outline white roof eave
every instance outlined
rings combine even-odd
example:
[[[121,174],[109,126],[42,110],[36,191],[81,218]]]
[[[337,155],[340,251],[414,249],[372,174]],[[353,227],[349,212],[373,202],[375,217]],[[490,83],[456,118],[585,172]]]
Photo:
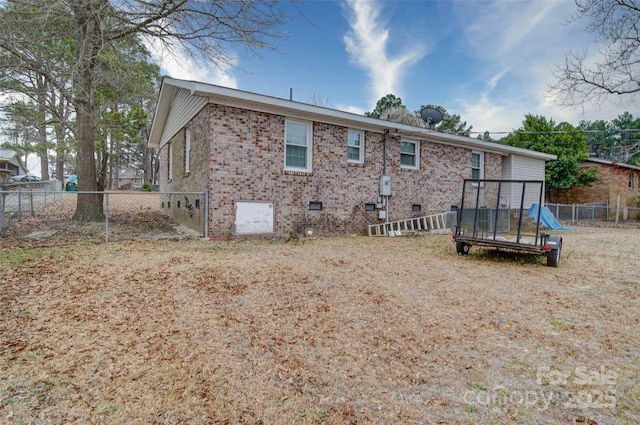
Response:
[[[280,114],[288,117],[322,122],[365,130],[383,132],[387,130],[398,133],[403,136],[461,147],[472,148],[504,155],[514,154],[548,161],[558,159],[555,155],[548,154],[468,137],[449,134],[351,113],[299,102],[200,82],[181,80],[165,77],[163,80],[149,138],[149,145],[156,148],[159,144],[166,119],[174,95],[177,88],[189,89],[192,95],[207,97],[210,103],[215,103],[263,112]]]
[[[160,90],[156,107],[153,118],[148,142],[149,146],[155,148],[159,147],[167,117],[177,89],[177,86],[170,84],[165,84],[165,80],[163,79]]]

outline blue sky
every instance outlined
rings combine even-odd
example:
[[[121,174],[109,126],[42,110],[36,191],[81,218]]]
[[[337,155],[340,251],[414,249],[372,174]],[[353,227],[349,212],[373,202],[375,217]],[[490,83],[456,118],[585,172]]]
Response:
[[[262,57],[238,57],[235,67],[221,70],[213,66],[199,66],[184,57],[163,58],[163,72],[171,77],[206,82],[287,99],[292,88],[294,100],[311,103],[314,98],[322,99],[332,108],[359,113],[372,110],[378,99],[389,93],[401,97],[404,104],[413,112],[425,103],[444,106],[450,114],[458,114],[478,132],[491,131],[496,138],[520,126],[526,113],[541,114],[553,119],[578,124],[581,119],[613,119],[630,108],[609,104],[579,109],[560,108],[554,105],[547,91],[555,65],[562,62],[567,51],[589,49],[588,61],[596,61],[599,46],[593,43],[593,35],[584,31],[585,21],[568,23],[576,8],[573,0],[426,1],[369,1],[355,0],[335,1],[317,0],[298,3],[306,19],[296,18],[285,29],[289,39],[277,43],[278,52],[262,51]]]

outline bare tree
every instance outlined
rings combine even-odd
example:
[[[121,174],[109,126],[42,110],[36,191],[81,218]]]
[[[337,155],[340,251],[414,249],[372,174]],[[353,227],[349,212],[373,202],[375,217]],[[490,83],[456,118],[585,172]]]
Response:
[[[323,95],[315,94],[314,92],[308,102],[309,104],[326,108],[330,108],[331,104],[328,98],[321,96]]]
[[[247,0],[239,1],[213,0],[204,2],[195,0],[150,1],[142,0],[70,0],[66,1],[10,0],[0,5],[0,19],[3,23],[0,29],[0,49],[11,57],[16,66],[39,73],[64,96],[75,109],[77,128],[77,171],[80,191],[94,191],[98,189],[98,168],[96,164],[94,95],[98,58],[106,52],[117,52],[116,44],[122,40],[143,37],[160,41],[166,49],[185,48],[193,57],[216,63],[232,63],[238,48],[253,53],[264,48],[273,48],[272,41],[283,36],[278,30],[287,18],[283,3],[276,0],[258,1]],[[47,62],[43,63],[35,53],[45,49],[49,42],[71,39],[74,48],[66,52],[67,67],[63,69],[52,66]],[[102,196],[91,194],[79,195],[74,219],[82,221],[100,220],[103,216]],[[63,75],[66,83],[70,71],[72,84],[71,89],[63,84],[58,76]],[[44,40],[41,31],[29,32],[28,28],[46,28],[48,32]]]
[[[371,112],[366,112],[365,115],[367,116],[414,126],[426,128],[440,132],[465,136],[469,137],[472,127],[467,125],[466,121],[462,121],[461,117],[458,114],[450,115],[444,107],[430,104],[421,106],[420,110],[411,113],[406,106],[402,104],[402,99],[392,94],[388,94],[380,99],[377,103],[375,109]],[[443,115],[443,119],[438,123],[434,123],[427,124],[421,117],[420,111],[425,107],[439,110]]]
[[[640,3],[636,0],[575,0],[578,10],[573,21],[587,19],[588,23],[585,30],[596,35],[596,41],[603,46],[601,52],[601,60],[593,64],[589,63],[587,50],[577,53],[572,51],[567,54],[563,65],[558,65],[554,73],[554,81],[550,85],[550,92],[559,106],[579,106],[587,103],[598,104],[613,100],[621,104],[635,104],[640,92]]]
[[[409,111],[406,106],[402,105],[397,106],[392,106],[380,112],[379,118],[385,120],[414,126],[423,127],[425,126],[425,124],[420,117],[416,114]]]

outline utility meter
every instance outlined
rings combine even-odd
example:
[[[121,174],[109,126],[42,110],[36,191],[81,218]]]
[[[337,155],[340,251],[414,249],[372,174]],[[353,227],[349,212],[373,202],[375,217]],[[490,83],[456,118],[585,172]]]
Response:
[[[383,196],[391,196],[391,181],[390,176],[384,175],[383,174],[380,178],[380,195]]]

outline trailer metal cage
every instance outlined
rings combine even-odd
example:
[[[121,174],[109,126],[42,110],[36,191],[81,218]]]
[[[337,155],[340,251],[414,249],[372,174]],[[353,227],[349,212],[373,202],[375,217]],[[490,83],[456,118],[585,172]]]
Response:
[[[558,236],[552,236],[540,230],[540,207],[532,217],[527,213],[533,204],[542,205],[544,193],[544,181],[504,180],[487,180],[465,179],[463,183],[463,191],[453,238],[456,244],[456,249],[459,254],[468,254],[472,246],[479,246],[533,253],[547,256],[547,264],[556,268],[559,262],[562,238]]]

